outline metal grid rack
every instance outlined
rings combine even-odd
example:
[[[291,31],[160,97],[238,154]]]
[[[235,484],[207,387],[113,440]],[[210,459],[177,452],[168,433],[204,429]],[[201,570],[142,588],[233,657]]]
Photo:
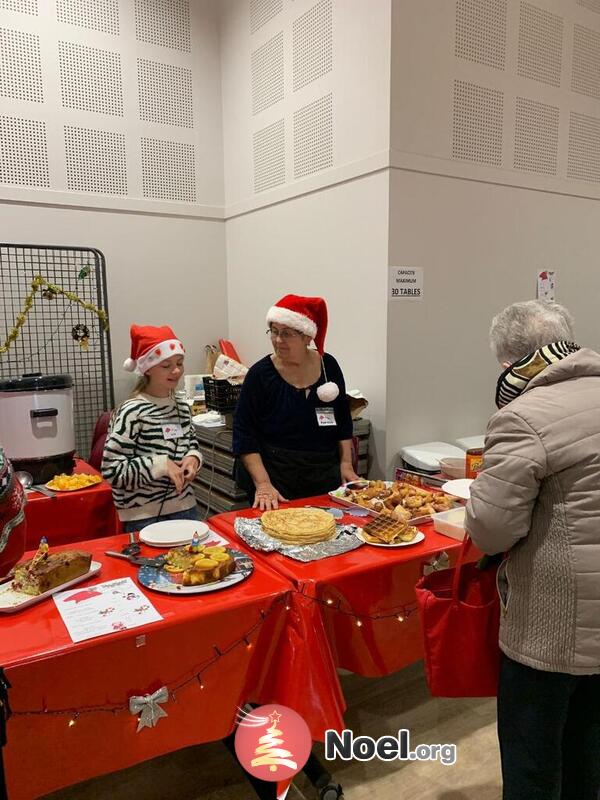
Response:
[[[43,286],[37,293],[20,335],[11,345],[7,353],[0,353],[0,378],[17,377],[25,373],[68,374],[73,378],[74,409],[77,452],[84,458],[89,454],[93,429],[99,414],[114,407],[114,398],[110,338],[95,315],[68,298],[49,292]],[[96,249],[83,247],[35,245],[0,243],[0,341],[4,342],[22,310],[34,278],[39,275],[51,283],[108,313],[105,262],[103,254]],[[89,332],[87,349],[83,348],[78,338]]]

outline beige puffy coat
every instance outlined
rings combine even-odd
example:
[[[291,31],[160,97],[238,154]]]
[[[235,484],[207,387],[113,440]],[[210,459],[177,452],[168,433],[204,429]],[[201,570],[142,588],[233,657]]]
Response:
[[[600,354],[584,349],[550,366],[532,380],[525,391],[490,419],[484,453],[484,470],[474,483],[467,511],[467,529],[479,548],[489,554],[508,552],[497,576],[503,612],[501,617],[500,646],[508,657],[539,670],[577,674],[600,674]]]

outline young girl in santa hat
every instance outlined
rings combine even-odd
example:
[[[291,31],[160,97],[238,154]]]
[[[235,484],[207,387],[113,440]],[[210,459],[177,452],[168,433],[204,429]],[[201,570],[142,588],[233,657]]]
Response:
[[[125,371],[137,371],[140,377],[133,396],[119,407],[112,421],[103,456],[102,473],[112,487],[114,501],[126,532],[136,531],[158,520],[199,519],[195,496],[191,483],[202,463],[202,457],[194,434],[188,405],[175,397],[174,392],[183,374],[185,348],[168,326],[158,327],[131,325],[131,356],[124,364]]]
[[[342,371],[334,357],[324,351],[327,322],[327,307],[323,298],[286,295],[267,314],[268,332],[274,352],[253,365],[246,376],[234,419],[233,442],[238,461],[237,478],[256,507],[263,509],[277,508],[280,501],[323,494],[346,482],[357,479],[352,463],[351,444],[353,428]]]

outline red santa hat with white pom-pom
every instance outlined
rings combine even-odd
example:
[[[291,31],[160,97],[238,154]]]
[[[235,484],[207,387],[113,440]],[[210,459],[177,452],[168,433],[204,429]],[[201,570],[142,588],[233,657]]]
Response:
[[[148,370],[173,356],[185,354],[185,348],[169,326],[141,326],[133,324],[130,329],[131,343],[131,353],[130,358],[126,359],[123,365],[124,370],[131,372],[136,371],[143,376]]]
[[[269,309],[267,316],[267,324],[274,323],[288,327],[310,337],[314,342],[317,350],[322,357],[324,353],[324,347],[328,321],[327,305],[324,299],[319,297],[305,297],[290,294],[285,296]],[[334,382],[328,381],[324,363],[322,361],[325,383],[318,387],[317,394],[320,400],[324,402],[332,402],[339,396],[339,387]]]

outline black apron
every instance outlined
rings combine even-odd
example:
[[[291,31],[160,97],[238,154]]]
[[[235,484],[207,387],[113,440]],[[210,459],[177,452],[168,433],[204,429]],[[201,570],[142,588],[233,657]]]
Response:
[[[327,452],[301,451],[263,446],[260,453],[265,468],[272,484],[285,499],[290,500],[325,494],[339,487],[341,483],[340,462],[338,449]],[[239,459],[236,465],[236,479],[238,484],[247,494],[250,503],[254,503],[255,493],[255,486],[249,474]]]

